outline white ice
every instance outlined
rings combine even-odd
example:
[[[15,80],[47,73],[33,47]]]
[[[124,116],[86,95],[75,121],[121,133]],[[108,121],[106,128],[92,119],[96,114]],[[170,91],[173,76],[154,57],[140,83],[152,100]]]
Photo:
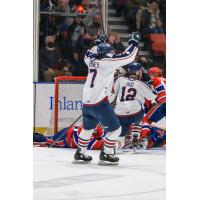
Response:
[[[93,160],[91,164],[86,164],[78,165],[72,164],[73,156],[75,152],[75,149],[62,149],[56,148],[34,147],[33,151],[34,153],[34,200],[111,200],[165,200],[165,150],[155,150],[141,151],[136,154],[128,153],[118,155],[120,158],[120,162],[118,166],[97,166],[99,151],[88,151],[87,154],[93,156]]]

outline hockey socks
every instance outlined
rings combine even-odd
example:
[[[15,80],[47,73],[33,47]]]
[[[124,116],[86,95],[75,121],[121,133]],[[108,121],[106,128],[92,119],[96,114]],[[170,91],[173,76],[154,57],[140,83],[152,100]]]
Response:
[[[107,133],[106,137],[104,139],[104,147],[103,145],[104,150],[103,151],[107,154],[113,154],[115,153],[114,149],[116,148],[116,141],[118,138],[121,132],[121,127],[120,127],[114,131]]]
[[[80,153],[84,154],[86,151],[88,145],[90,141],[90,138],[94,130],[93,129],[91,130],[86,130],[82,129],[82,130],[78,137],[78,146],[80,149]]]
[[[104,139],[104,144],[103,149],[100,154],[99,159],[100,159],[98,163],[100,165],[118,165],[119,163],[119,158],[114,156],[115,153],[116,141],[121,132],[121,127],[118,128],[118,129],[112,132],[109,132],[105,138]]]
[[[91,130],[86,130],[82,129],[82,132],[79,134],[78,139],[78,147],[76,152],[74,156],[74,159],[73,164],[88,163],[92,160],[92,157],[85,154],[87,147],[90,141],[90,138],[94,130],[93,129]]]

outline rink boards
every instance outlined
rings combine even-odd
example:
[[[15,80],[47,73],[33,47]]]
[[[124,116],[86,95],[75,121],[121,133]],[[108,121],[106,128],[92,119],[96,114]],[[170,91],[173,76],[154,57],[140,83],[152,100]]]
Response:
[[[42,133],[45,133],[46,129],[49,128],[53,130],[53,128],[49,125],[53,123],[51,122],[50,121],[53,107],[54,93],[55,87],[54,83],[34,83],[34,99],[36,103],[32,106],[34,106],[35,113],[34,111],[35,117],[34,115],[35,123],[35,131],[38,131]],[[66,93],[66,96],[61,100],[60,113],[64,113],[67,119],[66,120],[66,124],[63,128],[70,125],[77,117],[77,115],[81,114],[82,104],[82,95],[78,93],[76,93],[72,99],[71,95],[70,98]],[[155,124],[156,125],[162,128],[165,128],[165,119],[162,120]],[[69,86],[69,91],[71,86],[72,87],[71,89],[72,91],[74,83],[73,85],[68,84]]]

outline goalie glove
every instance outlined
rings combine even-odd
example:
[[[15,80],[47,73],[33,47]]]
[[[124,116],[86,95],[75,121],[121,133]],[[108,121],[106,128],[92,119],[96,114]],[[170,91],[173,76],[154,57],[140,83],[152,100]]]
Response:
[[[128,41],[128,45],[129,45],[133,44],[138,45],[141,39],[141,34],[138,32],[132,32],[130,36],[130,39]]]
[[[100,36],[94,41],[95,45],[98,45],[102,43],[106,43],[108,39],[108,35],[106,34],[100,34],[102,35],[98,35]]]

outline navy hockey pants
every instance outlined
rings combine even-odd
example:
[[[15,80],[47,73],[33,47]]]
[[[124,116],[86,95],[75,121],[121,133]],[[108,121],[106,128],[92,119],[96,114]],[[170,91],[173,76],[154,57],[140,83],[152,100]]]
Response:
[[[96,105],[83,105],[83,111],[82,109],[83,115],[83,127],[85,130],[89,130],[94,129],[100,122],[104,127],[104,128],[110,132],[112,132],[116,130],[120,127],[120,124],[118,119],[111,106],[108,101],[104,101]]]

